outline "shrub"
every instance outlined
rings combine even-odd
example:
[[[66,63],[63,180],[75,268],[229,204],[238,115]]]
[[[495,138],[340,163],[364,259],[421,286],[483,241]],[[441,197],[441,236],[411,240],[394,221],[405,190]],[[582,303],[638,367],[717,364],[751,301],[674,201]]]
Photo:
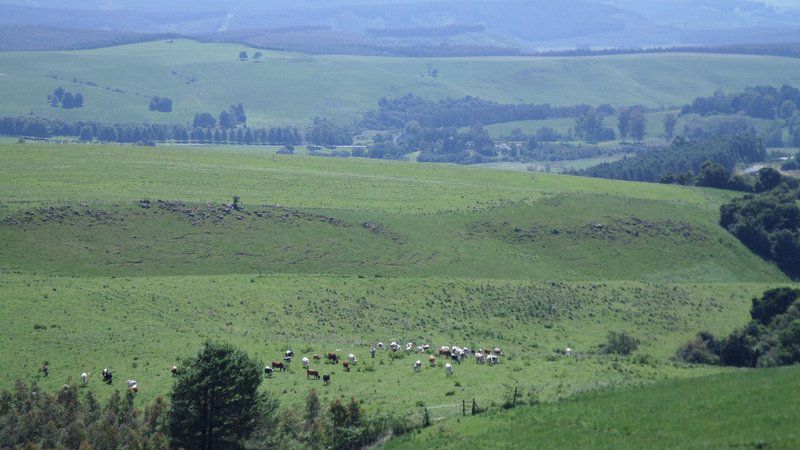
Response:
[[[719,343],[712,334],[705,332],[701,332],[693,339],[679,349],[676,355],[677,360],[695,364],[703,364],[714,365],[719,364],[720,360],[718,355],[719,351]]]
[[[619,332],[610,331],[608,335],[607,342],[601,346],[601,352],[607,354],[629,355],[637,349],[640,343],[640,340],[623,331]]]

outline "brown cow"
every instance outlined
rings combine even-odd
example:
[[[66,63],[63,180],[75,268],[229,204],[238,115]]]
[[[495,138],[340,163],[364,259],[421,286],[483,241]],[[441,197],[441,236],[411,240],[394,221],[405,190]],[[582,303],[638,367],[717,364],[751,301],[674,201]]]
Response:
[[[342,362],[343,367],[346,372],[349,372],[350,370],[350,365],[349,361],[346,360]]]
[[[273,369],[276,369],[282,371],[286,371],[286,367],[283,362],[277,361],[272,361],[272,363],[271,364]]]
[[[436,363],[436,358],[432,355],[430,355],[428,359],[429,363],[431,367],[435,367]]]
[[[328,362],[333,364],[337,364],[339,360],[338,356],[334,353],[333,352],[329,352],[327,355]]]
[[[312,358],[314,362],[318,362],[322,360],[321,359],[320,355],[316,354],[312,356]]]
[[[320,375],[318,371],[309,369],[307,369],[307,378],[313,378],[318,380],[320,379]]]

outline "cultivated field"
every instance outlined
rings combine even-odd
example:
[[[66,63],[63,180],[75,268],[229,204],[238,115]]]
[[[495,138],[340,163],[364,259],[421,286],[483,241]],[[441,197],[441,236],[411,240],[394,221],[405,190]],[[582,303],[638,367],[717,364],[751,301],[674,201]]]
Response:
[[[168,368],[195,353],[205,339],[228,340],[267,363],[291,348],[301,355],[354,352],[360,360],[351,372],[323,364],[320,370],[333,374],[334,384],[322,390],[324,398],[357,396],[368,408],[419,418],[422,405],[450,405],[474,398],[484,407],[500,401],[515,386],[528,398],[552,400],[602,386],[623,386],[723,372],[729,369],[686,367],[668,361],[677,347],[701,329],[722,335],[746,322],[750,299],[767,288],[788,282],[778,269],[755,256],[717,225],[718,208],[732,193],[700,189],[439,165],[275,155],[262,149],[242,147],[206,148],[0,144],[0,296],[4,305],[0,321],[0,388],[11,388],[15,379],[36,380],[51,390],[87,370],[92,376],[88,388],[105,398],[114,389],[99,383],[99,370],[110,366],[120,389],[129,378],[138,380],[143,401],[167,393],[171,384]],[[369,346],[392,341],[505,349],[501,365],[491,368],[467,361],[448,379],[439,366],[411,374],[417,354],[394,357],[385,351],[369,359]],[[306,380],[296,360],[291,371],[268,380],[265,387],[287,404],[301,403],[307,390],[322,384]],[[609,330],[625,330],[643,339],[642,347],[633,358],[613,358],[594,353]],[[51,376],[44,380],[38,372],[44,360],[50,362]],[[234,194],[241,196],[241,212],[227,206]],[[574,347],[577,357],[569,359],[558,354],[566,346]]]
[[[425,59],[352,56],[318,56],[266,51],[260,63],[238,61],[238,52],[256,53],[254,49],[232,44],[205,44],[180,40],[170,43],[163,41],[84,51],[58,52],[0,52],[0,89],[4,94],[0,115],[26,115],[30,113],[73,120],[141,121],[183,123],[191,121],[196,112],[208,111],[216,114],[233,103],[244,102],[252,125],[304,124],[316,115],[347,121],[374,107],[379,98],[414,93],[431,98],[475,96],[506,103],[531,102],[559,105],[610,103],[616,105],[679,106],[721,88],[730,91],[758,84],[800,84],[800,59],[754,56],[679,54],[637,55],[581,58],[482,57]],[[74,111],[51,107],[45,99],[59,84],[69,91],[80,91],[85,97],[85,107]],[[151,96],[166,96],[175,100],[174,112],[165,114],[147,111]],[[438,77],[427,76],[429,68],[437,68]]]

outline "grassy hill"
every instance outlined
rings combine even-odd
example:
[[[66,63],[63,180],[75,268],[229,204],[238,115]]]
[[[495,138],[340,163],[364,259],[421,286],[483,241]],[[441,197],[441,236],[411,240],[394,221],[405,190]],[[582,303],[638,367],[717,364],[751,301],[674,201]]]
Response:
[[[255,50],[232,44],[204,44],[181,40],[172,42],[162,41],[93,50],[68,52],[0,52],[0,89],[5,93],[0,109],[0,115],[37,114],[74,120],[103,118],[112,121],[141,121],[183,123],[191,121],[196,112],[209,111],[216,114],[233,103],[244,102],[252,125],[303,124],[317,115],[344,121],[356,118],[364,111],[373,108],[380,97],[401,95],[409,92],[431,98],[476,96],[501,102],[547,102],[557,105],[613,103],[611,104],[680,105],[719,89],[736,90],[755,84],[800,84],[800,60],[776,57],[680,54],[636,55],[580,58],[482,57],[421,59],[354,56],[317,56],[265,51],[261,63],[238,61],[239,50],[253,54]],[[70,110],[50,107],[45,98],[59,85],[70,91],[80,91],[85,97],[85,108]],[[167,114],[147,111],[151,96],[167,96],[175,100],[174,112]],[[427,76],[429,65],[438,70],[438,77]]]
[[[419,404],[442,405],[474,397],[484,405],[500,399],[515,385],[528,397],[551,401],[602,386],[638,385],[666,378],[685,378],[728,371],[724,369],[675,366],[667,358],[701,328],[722,335],[746,322],[751,297],[788,280],[775,267],[754,256],[717,225],[718,208],[732,193],[683,187],[399,162],[276,155],[264,147],[156,147],[0,144],[0,150],[0,332],[0,387],[9,388],[17,378],[38,380],[50,390],[88,370],[93,378],[86,388],[105,398],[113,389],[97,382],[101,368],[112,367],[119,388],[129,377],[138,380],[142,401],[167,393],[172,381],[167,368],[194,353],[205,339],[230,341],[265,362],[278,358],[287,347],[304,356],[332,351],[357,354],[361,360],[350,374],[327,364],[319,368],[334,375],[334,383],[322,392],[323,399],[356,396],[371,410],[384,410],[419,420]],[[369,346],[389,341],[504,348],[504,361],[493,369],[467,361],[448,379],[438,366],[412,376],[411,366],[422,354],[368,356]],[[266,381],[266,388],[287,404],[301,403],[307,390],[320,387],[297,368]],[[633,358],[614,358],[595,353],[609,330],[626,330],[644,341]],[[44,380],[37,372],[44,360],[50,362],[51,376]],[[233,195],[241,195],[242,211],[226,207]],[[567,359],[558,353],[570,345],[580,357]]]
[[[572,400],[480,416],[464,418],[458,422],[451,421],[389,443],[384,448],[668,448],[721,448],[725,447],[796,448],[800,443],[798,425],[800,389],[795,381],[800,373],[800,366],[791,368],[751,370],[691,380],[673,381],[636,389],[614,390],[578,396]]]

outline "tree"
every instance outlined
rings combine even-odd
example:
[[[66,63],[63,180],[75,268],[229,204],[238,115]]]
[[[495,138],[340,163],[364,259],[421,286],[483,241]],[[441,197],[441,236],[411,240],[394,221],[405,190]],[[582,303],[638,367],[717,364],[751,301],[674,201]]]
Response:
[[[621,108],[618,113],[618,127],[622,141],[625,142],[626,139],[630,132],[630,109],[626,108]]]
[[[677,124],[677,119],[675,115],[669,112],[664,118],[663,124],[665,135],[667,142],[671,141],[674,135],[675,128]]]
[[[74,99],[73,95],[69,92],[65,92],[62,98],[62,107],[66,109],[70,109],[74,107]]]
[[[629,355],[637,349],[641,341],[625,332],[619,332],[609,331],[607,339],[607,343],[601,346],[602,353],[611,354]]]
[[[646,119],[641,109],[635,108],[637,109],[632,110],[630,120],[630,133],[632,138],[637,142],[642,142],[645,136],[646,130]]]
[[[723,189],[727,189],[730,185],[731,173],[723,166],[717,163],[710,161],[705,161],[701,166],[697,182],[696,181],[697,186],[708,187]]]
[[[771,190],[781,184],[782,177],[779,171],[769,167],[764,167],[759,170],[758,177],[755,188],[756,192],[765,192]]]
[[[214,116],[207,112],[206,112],[196,114],[193,123],[193,127],[198,128],[196,127],[203,128],[212,128],[216,127],[217,121]]]
[[[266,395],[257,391],[261,381],[260,364],[241,351],[227,344],[219,344],[207,342],[197,356],[184,362],[171,391],[170,426],[171,445],[176,448],[208,449],[221,448],[241,448],[244,441],[256,431],[257,424],[267,402]]]
[[[80,131],[80,140],[87,142],[92,141],[93,139],[93,131],[91,127],[87,126],[83,126]]]
[[[248,54],[246,51],[242,51],[240,52],[239,53],[239,59],[243,61],[248,59]]]
[[[601,139],[603,130],[603,116],[597,112],[595,108],[591,108],[584,113],[575,118],[575,132],[581,140],[589,142],[596,142]]]
[[[160,97],[156,96],[151,99],[149,106],[149,111],[156,111],[161,112],[168,113],[172,111],[173,103],[171,99],[164,97]]]
[[[262,54],[260,51],[257,51],[253,56],[254,63],[255,62],[259,62],[263,55]]]
[[[55,98],[57,98],[59,102],[61,101],[65,92],[64,88],[60,86],[55,89],[53,94]]]
[[[79,108],[83,107],[84,103],[84,99],[81,93],[75,93],[73,99],[73,105],[75,108]]]

